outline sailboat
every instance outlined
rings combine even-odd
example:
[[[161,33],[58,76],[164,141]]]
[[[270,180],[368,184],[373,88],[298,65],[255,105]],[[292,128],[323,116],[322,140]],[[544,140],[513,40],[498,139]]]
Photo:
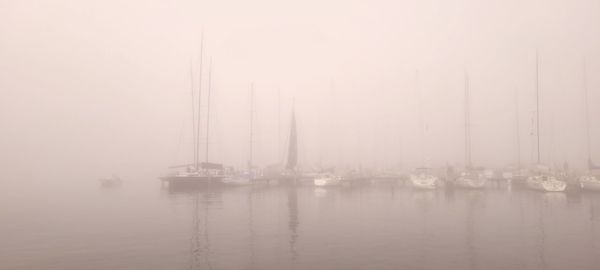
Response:
[[[586,78],[586,74],[585,63],[584,64],[583,74],[584,86],[585,107],[586,119],[586,140],[588,167],[588,171],[583,175],[579,177],[579,182],[581,189],[586,190],[600,191],[600,180],[598,176],[593,174],[593,170],[599,170],[600,166],[594,164],[592,160],[591,153],[590,125],[589,124],[589,110],[588,95]]]
[[[171,169],[178,169],[185,168],[185,170],[181,170],[171,174],[161,177],[161,181],[168,183],[169,187],[195,187],[209,185],[220,184],[225,176],[225,170],[221,164],[213,163],[208,163],[208,145],[209,123],[210,101],[211,73],[212,67],[210,67],[209,74],[208,104],[207,115],[207,125],[206,130],[207,138],[207,143],[205,151],[206,157],[205,162],[200,162],[200,138],[201,116],[202,92],[202,78],[203,56],[203,34],[201,40],[200,60],[199,83],[197,106],[197,111],[194,99],[193,76],[193,70],[190,65],[191,87],[192,111],[193,148],[194,160],[193,164],[187,164],[168,167]]]
[[[287,150],[287,155],[283,166],[279,166],[277,165],[265,168],[265,177],[276,182],[282,183],[295,184],[297,180],[301,178],[297,167],[298,159],[298,148],[296,124],[295,111],[295,106],[292,106],[292,109],[290,125],[290,132]]]
[[[540,127],[539,92],[539,66],[538,55],[536,51],[536,126],[537,148],[537,165],[535,169],[534,175],[529,176],[526,181],[528,187],[532,189],[543,191],[554,192],[560,192],[565,191],[566,187],[566,183],[558,179],[550,170],[547,166],[541,165],[540,152]]]
[[[249,149],[248,166],[247,170],[223,179],[223,182],[228,184],[245,185],[251,184],[260,178],[262,178],[262,173],[254,166],[253,161],[253,153],[254,121],[254,84],[251,84],[250,89],[250,116]]]
[[[504,169],[502,172],[501,178],[507,181],[511,185],[514,183],[524,183],[527,177],[526,172],[522,166],[521,157],[521,139],[520,132],[521,134],[520,123],[519,102],[518,95],[518,91],[515,90],[515,131],[516,151],[517,161],[516,166],[510,166]]]
[[[416,75],[416,86],[419,96],[420,121],[421,129],[422,147],[421,151],[422,157],[422,165],[420,168],[416,168],[414,172],[410,176],[410,180],[411,184],[414,188],[423,189],[435,189],[437,185],[438,181],[438,177],[432,174],[430,169],[425,167],[425,136],[426,131],[424,118],[423,113],[423,105],[421,93],[419,86],[418,73]]]
[[[468,75],[465,71],[465,170],[461,172],[459,176],[455,181],[455,187],[463,188],[476,189],[480,189],[484,188],[487,182],[487,179],[484,174],[482,170],[475,170],[472,165],[471,154],[471,144],[470,121],[470,113],[469,90],[469,80]]]

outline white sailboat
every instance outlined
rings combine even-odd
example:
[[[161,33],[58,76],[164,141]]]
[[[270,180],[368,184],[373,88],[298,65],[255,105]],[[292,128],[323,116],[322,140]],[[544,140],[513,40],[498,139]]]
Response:
[[[454,183],[455,187],[471,189],[482,189],[486,186],[487,180],[482,170],[477,170],[472,166],[471,149],[470,117],[469,86],[469,80],[468,75],[465,71],[465,163],[466,167],[464,171],[460,173],[458,177]]]
[[[331,173],[328,173],[318,176],[314,179],[314,185],[318,187],[336,186],[340,184],[343,178],[340,176]]]
[[[536,53],[536,120],[537,154],[537,163],[538,165],[535,170],[533,175],[529,176],[526,181],[527,186],[532,189],[541,191],[554,192],[561,192],[566,190],[566,182],[559,180],[557,176],[553,174],[551,170],[546,167],[541,165],[540,152],[540,122],[539,89],[539,64],[537,50]]]
[[[588,97],[586,72],[585,63],[584,64],[583,72],[584,90],[585,103],[586,123],[586,143],[588,163],[588,171],[583,175],[579,177],[579,184],[582,190],[600,191],[600,177],[592,172],[599,169],[600,169],[600,166],[595,165],[592,160],[591,153],[590,125],[589,124],[589,108]]]
[[[529,188],[541,191],[556,192],[560,192],[565,191],[566,187],[566,182],[559,180],[551,174],[546,174],[538,173],[534,175],[527,178],[527,185]]]
[[[410,176],[411,185],[416,188],[423,189],[434,189],[437,187],[438,183],[438,177],[430,173],[430,169],[428,168],[416,168],[415,170]]]
[[[421,156],[422,164],[420,168],[416,168],[414,172],[409,175],[410,182],[412,187],[419,189],[435,189],[438,184],[438,177],[432,174],[430,169],[425,167],[426,160],[425,155],[427,151],[425,150],[426,140],[426,126],[424,118],[423,107],[422,94],[420,90],[418,72],[416,74],[416,87],[419,97],[419,103],[421,138],[422,138],[421,145]]]

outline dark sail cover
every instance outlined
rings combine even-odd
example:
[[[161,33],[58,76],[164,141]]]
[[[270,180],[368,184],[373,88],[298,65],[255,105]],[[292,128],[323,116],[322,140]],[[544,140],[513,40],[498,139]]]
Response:
[[[288,155],[286,167],[287,170],[294,170],[297,164],[297,136],[296,131],[295,112],[292,112],[291,126],[291,130],[289,142]]]

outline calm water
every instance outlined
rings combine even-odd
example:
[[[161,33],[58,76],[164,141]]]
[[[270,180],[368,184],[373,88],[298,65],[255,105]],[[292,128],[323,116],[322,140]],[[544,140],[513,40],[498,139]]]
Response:
[[[157,180],[125,182],[119,189],[102,189],[95,181],[74,181],[68,186],[22,184],[2,191],[0,199],[0,269],[598,269],[600,262],[600,194],[547,194],[523,190],[508,190],[504,187],[477,191],[415,191],[399,185],[370,186],[359,188],[330,188],[262,186],[206,190],[195,192],[172,192],[162,188]]]

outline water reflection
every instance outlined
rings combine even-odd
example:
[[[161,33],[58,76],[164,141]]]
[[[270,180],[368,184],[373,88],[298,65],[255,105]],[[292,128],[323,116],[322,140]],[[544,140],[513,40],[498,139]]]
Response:
[[[484,210],[484,192],[480,190],[465,190],[466,194],[464,194],[466,199],[466,243],[467,249],[468,263],[469,269],[480,269],[477,258],[477,248],[475,243],[477,236],[475,231],[477,227],[477,219],[479,215],[479,212]]]
[[[287,192],[288,202],[288,206],[289,218],[288,225],[290,233],[290,239],[289,241],[291,257],[292,261],[296,261],[297,257],[296,243],[298,236],[298,232],[297,230],[300,223],[298,213],[298,208],[297,189],[293,187],[289,187]]]
[[[249,192],[248,190],[247,201],[246,201],[248,208],[248,223],[247,221],[249,235],[248,239],[249,243],[249,253],[250,269],[254,269],[256,257],[255,252],[255,236],[253,220],[254,220],[253,202],[253,198],[255,191],[254,187],[250,187]]]
[[[513,190],[510,196],[497,190],[416,190],[400,187],[388,190],[372,187],[326,189],[302,186],[279,186],[266,185],[232,188],[223,188],[190,192],[170,191],[176,197],[189,196],[193,210],[189,269],[244,269],[267,269],[300,268],[320,264],[344,268],[352,268],[353,262],[360,264],[359,257],[372,258],[382,265],[407,267],[422,268],[488,269],[515,266],[525,269],[547,269],[565,262],[566,255],[560,255],[562,241],[577,241],[564,234],[569,228],[557,223],[561,218],[578,217],[578,211],[582,212],[589,229],[578,233],[588,233],[593,237],[585,238],[584,245],[597,252],[595,230],[598,217],[597,198],[586,195],[573,198],[570,194],[533,192],[526,190]],[[302,247],[298,245],[300,234],[300,202],[306,199],[303,210],[303,222]],[[237,224],[224,222],[223,216],[240,220]],[[214,208],[214,204],[225,204],[227,208]],[[335,259],[329,257],[332,247],[335,251]],[[396,256],[381,255],[392,253],[404,254]]]
[[[192,224],[190,242],[190,258],[189,269],[214,269],[210,258],[214,255],[211,250],[211,243],[209,234],[210,206],[221,201],[220,190],[216,189],[194,190],[180,190],[170,194],[184,195],[184,194],[188,195],[192,202]]]

